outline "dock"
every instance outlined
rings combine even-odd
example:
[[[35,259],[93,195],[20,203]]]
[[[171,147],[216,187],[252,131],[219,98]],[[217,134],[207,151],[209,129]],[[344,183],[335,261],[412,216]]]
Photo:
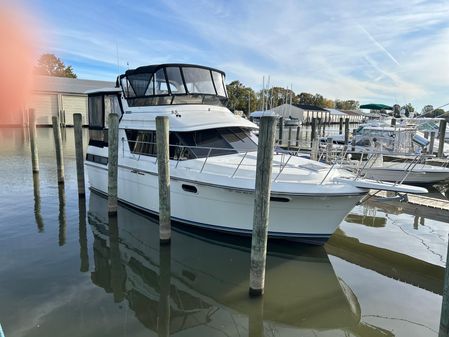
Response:
[[[449,216],[449,201],[447,200],[431,197],[424,195],[407,194],[407,203],[411,205],[421,206],[433,209],[442,211],[443,212],[447,212],[445,217]],[[387,199],[392,195],[385,191],[378,191],[380,192],[370,191],[370,195],[376,198],[380,201],[383,199],[386,199],[391,202],[391,199]],[[401,204],[405,204],[403,201]]]

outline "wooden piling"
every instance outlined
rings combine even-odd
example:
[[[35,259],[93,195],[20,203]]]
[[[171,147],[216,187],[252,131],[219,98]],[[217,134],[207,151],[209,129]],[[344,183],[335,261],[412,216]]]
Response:
[[[78,196],[85,196],[85,189],[84,166],[83,150],[82,127],[82,117],[81,113],[73,113],[74,129],[75,145],[76,161],[76,165],[78,188]]]
[[[343,132],[343,120],[342,116],[339,120],[339,134],[341,135]]]
[[[447,121],[443,119],[443,120],[440,121],[439,130],[439,134],[438,138],[439,140],[439,144],[437,156],[439,158],[443,158],[444,154],[445,135],[446,131],[446,127]]]
[[[118,149],[118,127],[119,119],[118,114],[112,112],[109,116],[108,143],[108,214],[113,215],[117,213],[118,191]]]
[[[324,138],[326,131],[325,133],[326,127],[326,121],[325,119],[322,127],[322,135]]]
[[[300,133],[300,126],[298,126],[296,132],[296,146],[298,149],[299,151],[299,147]]]
[[[432,131],[431,133],[430,131],[430,138],[429,149],[428,153],[433,155],[434,151],[435,134],[436,133]]]
[[[391,121],[391,125],[392,127],[396,126],[396,118],[392,118]]]
[[[288,131],[288,148],[289,150],[291,146],[292,136],[292,128],[293,127],[289,126]]]
[[[58,184],[64,184],[64,165],[63,156],[62,143],[60,125],[57,116],[52,116],[52,122],[53,130],[55,145],[56,158],[57,166],[57,172]]]
[[[31,151],[32,167],[32,171],[35,173],[39,172],[39,161],[38,150],[36,140],[36,129],[35,110],[33,109],[29,109],[29,123],[30,145]]]
[[[270,200],[273,152],[275,137],[275,133],[276,117],[270,116],[266,116],[261,118],[257,156],[255,187],[255,194],[251,253],[249,295],[253,297],[262,295],[264,291],[266,255],[269,215]]]
[[[442,305],[440,318],[440,322],[439,337],[449,337],[449,242],[448,244],[447,257],[446,261],[446,265],[444,277],[444,281],[442,301]]]
[[[279,144],[282,145],[283,143],[283,129],[284,123],[283,125],[284,120],[283,122],[283,117],[280,117],[278,121],[279,121]]]
[[[344,132],[346,133],[344,133],[345,139],[345,146],[347,146],[349,142],[349,118],[345,118],[345,128]]]
[[[318,139],[317,139],[313,140],[312,142],[310,154],[310,159],[315,161],[318,160],[319,141]]]
[[[332,153],[333,141],[332,137],[327,137],[326,142],[326,161],[328,164],[332,163]]]
[[[158,165],[159,191],[159,213],[160,239],[161,243],[169,243],[171,236],[171,222],[170,218],[171,214],[170,205],[170,178],[169,155],[169,116],[156,116],[157,159]]]
[[[58,188],[59,210],[58,218],[59,226],[58,240],[59,246],[61,246],[65,245],[66,241],[66,223],[67,225],[65,207],[66,203],[66,199],[64,189],[64,185],[59,183]]]
[[[316,138],[316,119],[314,118],[312,118],[311,127],[311,145]]]
[[[353,129],[352,134],[352,138],[351,142],[352,148],[352,152],[356,151],[355,150],[356,142],[356,130],[358,129]]]

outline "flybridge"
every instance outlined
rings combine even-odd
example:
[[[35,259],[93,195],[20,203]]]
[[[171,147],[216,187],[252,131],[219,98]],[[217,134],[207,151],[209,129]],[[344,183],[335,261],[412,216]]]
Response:
[[[224,79],[225,73],[219,70],[202,66],[186,64],[162,64],[139,67],[139,68],[128,70],[124,74],[119,76],[117,80],[122,89],[129,107],[140,106],[168,105],[183,104],[202,104],[224,106],[227,100],[227,94]]]

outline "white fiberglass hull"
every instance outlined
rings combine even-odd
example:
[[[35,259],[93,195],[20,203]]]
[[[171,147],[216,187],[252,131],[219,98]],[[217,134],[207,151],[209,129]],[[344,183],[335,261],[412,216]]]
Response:
[[[449,169],[441,167],[420,164],[413,167],[412,171],[407,173],[406,170],[410,167],[410,163],[384,163],[384,165],[380,167],[364,168],[362,172],[365,178],[393,182],[402,181],[407,184],[434,184],[449,181]]]
[[[243,235],[250,235],[252,231],[253,215],[254,192],[235,189],[227,187],[188,181],[171,177],[171,214],[173,220],[204,228]],[[269,237],[301,241],[312,243],[321,244],[328,240],[345,216],[356,204],[365,193],[356,193],[348,195],[290,195],[271,202],[270,210]],[[159,208],[158,199],[158,176],[150,172],[137,171],[121,166],[118,172],[118,197],[120,201],[151,213],[157,214]],[[107,194],[107,167],[90,163],[86,164],[89,177],[90,187]],[[186,185],[196,187],[196,193],[186,190]]]

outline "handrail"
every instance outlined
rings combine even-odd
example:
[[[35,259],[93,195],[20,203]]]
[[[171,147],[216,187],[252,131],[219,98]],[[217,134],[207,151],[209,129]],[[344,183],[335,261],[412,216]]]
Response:
[[[203,170],[208,158],[209,158],[210,154],[212,150],[212,148],[210,148],[207,156],[206,157],[204,162],[201,168],[200,172],[201,174]]]
[[[285,163],[282,167],[279,172],[276,176],[273,181],[276,182],[277,179],[280,175],[284,169],[286,167],[292,156],[293,155],[289,155],[289,157]]]
[[[245,152],[244,156],[242,158],[237,167],[231,176],[231,178],[233,178],[241,165],[243,161],[246,157],[246,156],[248,153],[249,152]]]

